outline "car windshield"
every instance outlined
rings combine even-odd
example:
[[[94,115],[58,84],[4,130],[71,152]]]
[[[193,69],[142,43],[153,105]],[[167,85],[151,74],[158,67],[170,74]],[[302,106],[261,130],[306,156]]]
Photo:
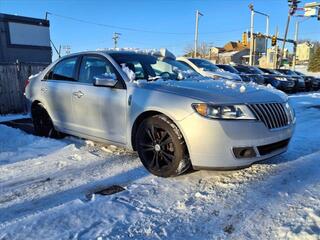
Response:
[[[231,73],[239,74],[239,71],[232,66],[228,65],[217,65],[219,68],[225,71],[227,71]]]
[[[299,76],[299,75],[292,71],[288,69],[280,69],[276,71],[279,71],[287,75],[294,76]]]
[[[282,73],[277,71],[277,70],[272,69],[268,69],[268,71],[274,74],[283,75]]]
[[[264,72],[257,67],[253,66],[251,66],[249,67],[252,72],[256,74],[264,74]]]
[[[203,70],[206,71],[216,72],[220,70],[218,67],[209,61],[202,59],[188,59],[199,68],[205,69]]]
[[[281,73],[276,71],[276,70],[271,69],[259,68],[259,69],[265,73],[269,74],[273,74],[282,75]]]
[[[243,73],[252,74],[264,74],[263,71],[262,71],[259,69],[255,67],[249,66],[242,66],[238,65],[240,66],[235,66],[235,68],[239,71]]]
[[[304,76],[306,75],[300,72],[295,71],[293,72],[300,76]]]
[[[159,79],[172,80],[180,80],[188,78],[196,78],[201,76],[190,68],[179,62],[170,58],[158,58],[152,55],[135,53],[111,53],[109,54],[122,68],[126,67],[130,69],[135,75],[135,80],[143,79],[146,80],[155,80]]]

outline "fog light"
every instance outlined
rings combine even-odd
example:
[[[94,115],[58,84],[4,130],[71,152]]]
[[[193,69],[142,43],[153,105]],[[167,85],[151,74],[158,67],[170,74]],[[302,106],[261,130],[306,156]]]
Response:
[[[251,158],[256,157],[256,152],[255,152],[253,147],[239,147],[237,148],[233,148],[233,152],[236,158]]]

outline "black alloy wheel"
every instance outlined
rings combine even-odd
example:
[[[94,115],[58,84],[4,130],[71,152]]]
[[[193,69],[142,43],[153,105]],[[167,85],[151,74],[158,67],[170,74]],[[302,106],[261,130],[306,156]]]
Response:
[[[136,139],[138,153],[141,160],[146,169],[153,174],[158,176],[165,177],[176,176],[187,170],[190,166],[190,161],[187,152],[187,148],[181,133],[174,123],[168,118],[163,115],[157,115],[143,121],[137,132]]]

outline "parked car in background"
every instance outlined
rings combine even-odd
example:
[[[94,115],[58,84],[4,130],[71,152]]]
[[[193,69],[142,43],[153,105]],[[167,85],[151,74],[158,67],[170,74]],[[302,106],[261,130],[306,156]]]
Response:
[[[224,71],[208,60],[205,59],[195,58],[178,57],[177,60],[183,64],[191,68],[203,76],[212,78],[217,79],[223,78],[224,79],[239,81],[242,81],[241,77],[237,74],[229,72]]]
[[[62,132],[97,141],[119,145],[137,151],[144,167],[157,176],[167,177],[179,175],[192,166],[194,169],[233,168],[247,166],[255,162],[280,154],[286,150],[293,133],[295,122],[294,113],[288,102],[287,95],[273,89],[262,87],[258,89],[249,84],[244,87],[241,83],[234,82],[232,87],[226,87],[226,81],[219,80],[213,81],[194,72],[176,60],[173,55],[164,50],[158,52],[116,51],[96,51],[73,54],[58,59],[39,74],[30,78],[27,82],[25,93],[36,133],[42,136],[48,136]]]
[[[274,72],[268,69],[263,68],[259,68],[264,74],[265,82],[266,84],[270,84],[274,87],[285,92],[290,92],[288,93],[294,92],[295,86],[295,81],[291,78],[282,75],[282,74]]]
[[[320,78],[317,78],[312,76],[308,76],[298,71],[294,71],[296,74],[304,78],[305,82],[311,82],[311,86],[309,90],[319,90],[320,88]]]
[[[240,72],[242,74],[244,74],[240,76],[244,79],[243,75],[247,75],[245,76],[251,81],[261,85],[265,85],[265,80],[263,76],[263,73],[259,70],[254,67],[245,65],[235,65],[234,68]]]
[[[223,71],[228,72],[235,74],[236,74],[241,77],[241,79],[245,82],[251,82],[251,77],[246,74],[239,72],[237,69],[230,65],[224,64],[216,64],[216,66],[223,70]]]
[[[291,70],[287,69],[277,69],[275,70],[287,76],[289,76],[296,80],[296,87],[297,91],[304,91],[309,89],[311,85],[311,82],[309,81],[306,82],[304,78],[300,76]]]

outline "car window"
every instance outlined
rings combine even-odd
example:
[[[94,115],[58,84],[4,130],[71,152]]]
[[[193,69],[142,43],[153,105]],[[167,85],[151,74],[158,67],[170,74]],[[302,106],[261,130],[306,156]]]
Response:
[[[111,53],[110,56],[121,66],[125,65],[126,66],[135,73],[135,80],[141,79],[150,80],[154,80],[162,78],[165,79],[171,79],[175,80],[179,78],[180,81],[179,72],[186,78],[192,78],[201,76],[196,73],[190,68],[175,60],[168,58],[159,58],[151,55],[135,53]]]
[[[216,66],[224,70],[232,73],[239,74],[239,71],[233,67],[228,65],[218,65]]]
[[[141,64],[139,61],[130,60],[126,62],[125,65],[127,67],[132,71],[135,73],[135,79],[144,79],[146,78],[145,73]]]
[[[54,80],[61,80],[74,81],[75,79],[74,77],[77,59],[77,57],[72,57],[74,58],[69,58],[61,61],[54,66],[53,70],[49,73],[49,77],[47,78]]]
[[[188,59],[199,68],[203,68],[205,71],[209,71],[214,72],[219,71],[219,68],[215,65],[209,61],[201,59]]]
[[[191,68],[191,66],[187,63],[183,61],[179,60],[178,61],[178,62],[189,68]]]
[[[244,67],[240,66],[235,66],[235,67],[239,72],[246,73],[250,74],[251,73],[250,70]]]
[[[95,78],[104,78],[108,76],[116,78],[116,73],[114,67],[105,59],[101,57],[95,56],[84,56],[82,59],[81,65],[80,67],[79,82],[92,84],[93,83]]]

